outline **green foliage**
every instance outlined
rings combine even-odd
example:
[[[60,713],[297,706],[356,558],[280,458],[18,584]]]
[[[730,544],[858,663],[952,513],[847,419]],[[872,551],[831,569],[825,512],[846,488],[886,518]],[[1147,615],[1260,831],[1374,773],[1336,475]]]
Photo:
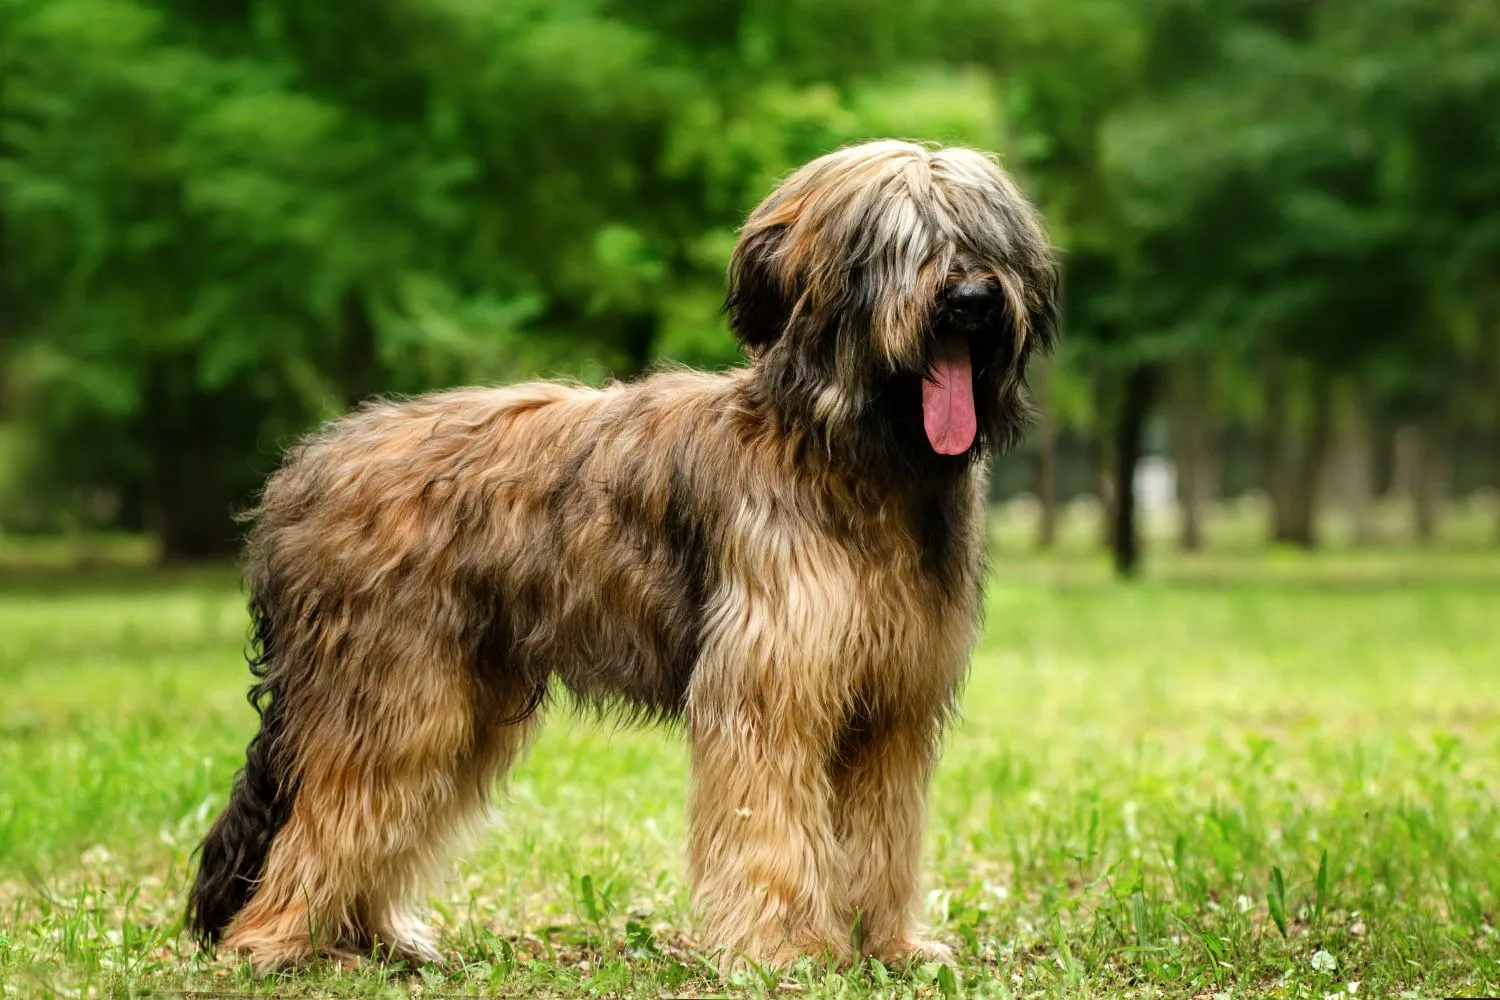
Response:
[[[281,442],[368,394],[560,372],[590,379],[635,373],[659,358],[722,366],[739,357],[719,315],[723,269],[742,214],[791,167],[840,143],[891,134],[993,147],[1042,203],[1065,257],[1069,354],[1054,380],[1064,424],[1108,422],[1082,376],[1188,354],[1213,355],[1234,381],[1268,345],[1321,367],[1360,374],[1389,408],[1486,411],[1482,374],[1497,366],[1495,322],[1474,304],[1500,286],[1500,17],[1493,4],[1439,0],[1337,0],[1305,9],[1261,0],[1135,4],[1114,0],[750,4],[581,0],[370,2],[351,7],[280,0],[4,0],[0,5],[0,371],[6,411],[46,446],[48,487],[111,491],[123,527],[155,527],[171,553],[211,552],[231,538],[224,512],[255,486]]]
[[[1454,322],[1435,310],[1436,301],[1453,290],[1470,297],[1479,267],[1500,259],[1494,208],[1500,206],[1499,133],[1491,114],[1482,121],[1471,112],[1500,100],[1499,15],[1490,4],[1440,4],[1430,0],[1347,0],[1289,15],[1290,8],[1252,3],[1217,5],[1177,4],[1158,27],[1208,58],[1113,117],[1106,132],[1103,156],[1128,229],[1140,243],[1121,271],[1148,287],[1123,293],[1120,302],[1166,336],[1165,345],[1213,351],[1257,349],[1269,341],[1325,367],[1378,373],[1387,358],[1406,368],[1406,377],[1380,387],[1395,393],[1426,388],[1427,398],[1454,387],[1442,356],[1456,351]]]

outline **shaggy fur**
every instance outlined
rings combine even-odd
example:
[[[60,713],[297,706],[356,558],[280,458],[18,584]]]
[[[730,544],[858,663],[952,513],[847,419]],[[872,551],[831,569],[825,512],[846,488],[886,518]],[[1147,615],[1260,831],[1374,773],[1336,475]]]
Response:
[[[1028,352],[1048,346],[1055,284],[1052,252],[1036,214],[990,156],[889,140],[838,150],[794,172],[748,219],[730,265],[727,311],[750,362],[723,375],[672,370],[598,390],[552,383],[454,391],[361,407],[295,448],[263,490],[247,560],[258,649],[251,697],[263,720],[227,807],[207,836],[189,906],[189,926],[201,941],[245,951],[263,968],[322,954],[352,958],[375,949],[418,960],[437,956],[413,908],[539,723],[556,686],[591,705],[685,723],[693,766],[689,866],[704,942],[730,955],[779,964],[800,953],[874,954],[888,961],[935,952],[913,922],[925,796],[941,733],[966,668],[979,611],[988,455],[1015,439],[1027,416],[1022,384]],[[963,454],[939,454],[924,434],[923,385],[941,345],[958,343],[971,357],[977,437]]]

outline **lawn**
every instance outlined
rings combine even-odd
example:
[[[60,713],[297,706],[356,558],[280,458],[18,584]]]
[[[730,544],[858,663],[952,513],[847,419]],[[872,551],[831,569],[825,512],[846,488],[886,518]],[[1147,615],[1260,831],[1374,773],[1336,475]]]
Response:
[[[1286,997],[1500,995],[1500,554],[1471,546],[1316,556],[1245,551],[1156,560],[1147,579],[1127,586],[1109,581],[1100,557],[1077,552],[1039,561],[1002,536],[983,639],[932,796],[927,853],[927,917],[959,956],[953,968],[827,970],[807,963],[788,976],[719,981],[693,950],[683,860],[685,754],[676,733],[605,728],[557,716],[507,787],[492,829],[466,856],[431,908],[451,961],[417,971],[316,968],[258,981],[231,956],[198,956],[178,926],[190,852],[223,799],[254,721],[243,699],[244,608],[233,572],[13,571],[0,581],[0,976],[5,996],[127,995],[156,989],[287,995],[703,995],[707,994]]]

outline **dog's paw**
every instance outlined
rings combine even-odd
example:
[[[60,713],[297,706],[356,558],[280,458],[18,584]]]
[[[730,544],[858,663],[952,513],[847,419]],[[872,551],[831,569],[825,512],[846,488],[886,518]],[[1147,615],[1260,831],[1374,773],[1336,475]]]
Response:
[[[804,944],[800,946],[780,941],[776,945],[744,950],[728,950],[721,954],[718,965],[721,978],[728,979],[737,973],[781,973],[790,970],[797,962],[806,959],[820,965],[831,963],[837,967],[846,967],[853,957],[850,950],[830,942]]]
[[[718,966],[719,976],[726,981],[742,977],[777,976],[789,970],[802,954],[790,945],[783,944],[770,949],[757,949],[752,951],[730,950],[724,952],[719,956]]]
[[[362,952],[341,948],[326,948],[320,952],[320,957],[334,969],[346,973],[353,973],[368,967],[371,963],[370,955]]]
[[[952,964],[956,958],[953,949],[937,940],[924,938],[915,938],[888,942],[883,945],[871,949],[871,953],[889,967],[896,967],[929,962],[943,964]]]

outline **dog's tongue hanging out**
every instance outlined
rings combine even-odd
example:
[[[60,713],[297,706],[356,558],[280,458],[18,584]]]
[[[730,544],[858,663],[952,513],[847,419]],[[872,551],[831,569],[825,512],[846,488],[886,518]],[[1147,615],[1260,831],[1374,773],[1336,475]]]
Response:
[[[965,453],[973,443],[977,428],[973,394],[971,363],[968,343],[963,337],[948,337],[940,341],[930,370],[922,385],[924,426],[931,446],[938,454],[955,455]]]

